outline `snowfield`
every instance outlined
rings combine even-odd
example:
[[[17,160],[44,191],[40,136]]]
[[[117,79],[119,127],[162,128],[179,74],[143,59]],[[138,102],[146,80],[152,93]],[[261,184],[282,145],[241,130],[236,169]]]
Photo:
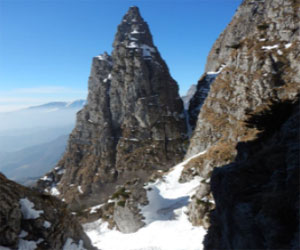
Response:
[[[186,164],[192,159],[206,152],[205,151],[196,155],[177,165],[165,176],[163,180],[158,180],[154,183],[151,183],[146,186],[149,203],[147,206],[141,207],[142,214],[144,214],[146,226],[134,233],[128,234],[123,234],[115,229],[113,230],[108,229],[108,224],[99,220],[95,222],[83,225],[85,231],[91,239],[93,244],[97,247],[103,250],[199,250],[203,249],[202,242],[206,231],[201,227],[195,227],[191,225],[186,214],[188,204],[191,196],[195,193],[195,188],[199,185],[201,178],[196,178],[190,182],[181,184],[178,181],[185,164]]]

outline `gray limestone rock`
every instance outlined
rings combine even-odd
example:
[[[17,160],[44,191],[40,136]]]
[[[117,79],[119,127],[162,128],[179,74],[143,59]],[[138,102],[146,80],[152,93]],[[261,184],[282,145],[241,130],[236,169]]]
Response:
[[[78,114],[76,125],[70,136],[67,151],[55,169],[40,180],[38,186],[42,189],[52,193],[54,186],[59,192],[59,197],[64,199],[74,211],[81,211],[86,207],[104,202],[116,191],[116,187],[137,178],[140,184],[146,182],[154,171],[168,169],[181,161],[185,153],[185,147],[183,143],[187,138],[187,131],[182,100],[179,96],[177,83],[170,76],[167,65],[162,59],[154,44],[147,24],[140,15],[138,7],[131,7],[118,27],[113,46],[112,56],[105,54],[93,58],[91,73],[89,79],[89,88],[87,104]]]
[[[144,226],[144,223],[136,215],[132,210],[128,208],[126,204],[122,205],[118,204],[116,204],[113,217],[118,229],[122,232],[125,233],[131,233],[135,232],[143,226]]]

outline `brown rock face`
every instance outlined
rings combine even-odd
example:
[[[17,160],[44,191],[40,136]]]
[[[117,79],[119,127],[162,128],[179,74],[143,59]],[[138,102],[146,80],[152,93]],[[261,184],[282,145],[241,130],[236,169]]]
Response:
[[[7,179],[0,173],[0,236],[0,246],[7,247],[11,249],[28,249],[24,246],[34,246],[38,249],[62,249],[72,243],[77,246],[81,246],[81,249],[94,249],[91,245],[90,241],[83,231],[81,226],[71,214],[63,203],[56,198],[46,195],[41,194]]]
[[[231,22],[215,43],[207,61],[207,71],[217,71],[220,67],[224,67],[211,86],[211,90],[201,110],[193,137],[189,148],[188,155],[205,149],[223,138],[234,142],[242,140],[246,133],[240,124],[246,119],[247,114],[264,108],[271,99],[286,99],[293,98],[299,92],[300,74],[300,67],[298,58],[300,47],[299,32],[299,2],[290,0],[286,1],[266,1],[244,1]]]
[[[182,179],[188,179],[195,175],[200,175],[209,181],[213,168],[232,162],[235,158],[237,143],[255,139],[259,130],[255,127],[247,127],[245,122],[249,117],[269,108],[270,103],[276,101],[283,102],[287,100],[295,100],[297,95],[300,91],[300,66],[299,62],[300,48],[300,22],[299,1],[287,0],[267,0],[261,1],[245,0],[238,9],[232,21],[220,36],[214,45],[208,57],[206,69],[208,75],[215,75],[216,79],[212,82],[208,95],[201,108],[186,157],[190,156],[207,149],[207,153],[194,160],[193,165],[187,167],[183,174]],[[205,220],[208,209],[203,209],[203,203],[197,201],[206,200],[205,207],[210,208],[211,194],[198,192],[190,206],[190,217],[194,224],[202,224],[201,219]]]
[[[111,56],[104,54],[94,58],[89,81],[89,91],[87,105],[78,113],[76,126],[70,136],[67,151],[55,169],[44,177],[39,183],[39,188],[56,191],[53,187],[57,188],[61,197],[74,208],[104,202],[115,190],[116,185],[122,185],[133,180],[135,189],[142,189],[142,185],[155,170],[166,170],[183,159],[185,151],[182,144],[186,138],[186,128],[183,104],[178,94],[178,87],[176,83],[171,77],[167,67],[154,44],[147,24],[140,15],[138,8],[132,7],[124,17],[118,28],[113,45],[114,49]]]

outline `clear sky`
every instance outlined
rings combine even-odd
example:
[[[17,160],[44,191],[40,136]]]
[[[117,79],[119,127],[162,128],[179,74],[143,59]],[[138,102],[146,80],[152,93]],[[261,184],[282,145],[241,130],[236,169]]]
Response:
[[[138,6],[143,17],[148,23],[156,45],[169,67],[171,74],[180,86],[180,94],[184,94],[192,83],[196,83],[204,71],[206,57],[214,42],[229,22],[242,0],[100,0],[0,0],[0,112],[52,101],[70,101],[76,99],[85,99],[87,94],[87,82],[90,70],[92,57],[104,52],[111,52],[113,39],[118,25],[130,6]]]

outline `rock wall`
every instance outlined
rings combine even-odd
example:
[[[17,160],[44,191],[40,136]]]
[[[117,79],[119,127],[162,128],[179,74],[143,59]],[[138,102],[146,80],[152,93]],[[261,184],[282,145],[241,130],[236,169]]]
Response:
[[[81,226],[73,215],[68,211],[65,204],[54,197],[47,195],[38,193],[38,192],[22,186],[14,182],[7,179],[4,175],[0,174],[0,249],[7,247],[4,249],[71,249],[70,246],[77,247],[76,249],[95,249],[91,244],[89,239],[84,232]]]
[[[211,188],[217,206],[211,213],[211,225],[205,239],[205,249],[300,249],[299,226],[299,167],[300,163],[299,158],[300,146],[299,135],[300,122],[299,101],[295,103],[281,102],[272,104],[269,110],[249,118],[249,126],[259,128],[261,132],[256,140],[241,143],[237,145],[238,153],[236,160],[232,163],[226,166],[214,169],[211,181]]]
[[[207,70],[218,70],[222,68],[213,84],[199,116],[194,134],[189,148],[188,155],[201,151],[212,145],[223,138],[235,142],[241,140],[246,131],[239,131],[238,123],[244,121],[248,113],[261,109],[272,99],[278,99],[293,98],[299,90],[300,66],[298,62],[299,50],[299,2],[291,0],[286,1],[280,0],[271,1],[267,0],[262,1],[246,0],[242,4],[231,22],[215,43],[209,55],[206,66]],[[218,65],[214,67],[210,65]]]
[[[190,205],[189,215],[193,224],[209,227],[208,211],[214,207],[211,193],[208,190],[211,173],[214,168],[228,164],[234,160],[237,153],[236,148],[237,143],[254,139],[259,131],[256,127],[250,128],[245,123],[249,117],[269,108],[270,103],[276,101],[283,102],[287,100],[295,100],[300,90],[300,66],[299,62],[300,48],[300,31],[299,26],[300,22],[299,1],[287,0],[245,0],[238,9],[231,22],[215,43],[208,57],[206,69],[206,74],[215,74],[215,80],[211,83],[209,92],[201,108],[186,157],[190,156],[205,150],[206,153],[195,159],[187,166],[183,172],[181,180],[186,181],[196,175],[201,175],[204,179]]]
[[[114,42],[112,55],[105,54],[95,57],[93,60],[89,84],[88,102],[78,114],[75,128],[70,136],[67,151],[55,169],[38,182],[40,188],[58,196],[69,204],[73,210],[82,210],[86,207],[104,202],[120,188],[126,186],[128,192],[135,202],[124,196],[118,203],[128,207],[130,211],[136,210],[136,202],[145,202],[145,192],[142,187],[156,170],[166,170],[182,160],[185,153],[184,141],[187,140],[187,130],[182,100],[179,96],[177,83],[171,77],[167,67],[154,44],[147,24],[142,18],[137,7],[131,7],[118,27]]]

